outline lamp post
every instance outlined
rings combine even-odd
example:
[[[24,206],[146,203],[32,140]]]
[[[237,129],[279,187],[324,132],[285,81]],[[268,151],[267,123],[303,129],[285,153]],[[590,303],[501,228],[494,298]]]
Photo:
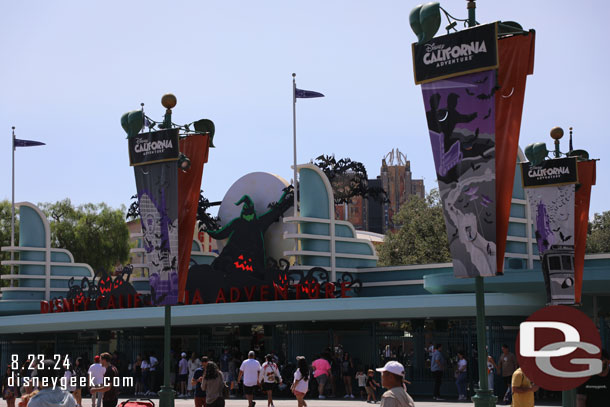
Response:
[[[164,380],[158,395],[159,395],[159,407],[174,407],[175,403],[175,395],[176,393],[170,385],[171,332],[171,305],[167,304],[164,307]],[[176,106],[177,100],[173,94],[164,94],[160,103],[167,109],[164,117],[163,126],[168,129],[172,127],[172,119],[171,121],[172,108]]]
[[[476,308],[477,344],[478,363],[479,379],[479,387],[475,389],[476,395],[472,397],[475,407],[495,407],[497,399],[492,390],[489,389],[487,377],[487,359],[486,338],[484,284],[483,276],[475,276],[475,283]],[[468,26],[472,27],[476,25],[476,5],[475,0],[468,0],[467,4],[468,14]]]

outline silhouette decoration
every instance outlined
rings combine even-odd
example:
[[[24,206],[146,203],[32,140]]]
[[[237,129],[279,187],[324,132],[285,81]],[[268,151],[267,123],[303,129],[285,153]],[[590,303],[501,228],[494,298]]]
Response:
[[[197,291],[203,303],[249,301],[283,299],[332,298],[341,296],[341,285],[355,294],[360,292],[362,283],[349,273],[343,273],[338,282],[331,282],[328,271],[320,267],[315,267],[307,271],[299,270],[290,270],[290,262],[284,258],[277,260],[265,256],[264,233],[272,223],[278,221],[285,211],[293,205],[293,186],[283,189],[282,195],[278,201],[269,205],[269,209],[263,214],[258,216],[251,198],[247,195],[242,196],[234,205],[242,205],[240,216],[233,219],[222,228],[206,232],[214,239],[229,239],[218,257],[209,265],[194,264],[190,267],[186,287],[191,300]]]

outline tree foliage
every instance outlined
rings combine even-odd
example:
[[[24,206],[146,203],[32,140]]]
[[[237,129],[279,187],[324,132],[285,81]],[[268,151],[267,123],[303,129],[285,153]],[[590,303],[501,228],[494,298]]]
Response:
[[[600,214],[598,213],[595,214],[592,222],[589,222],[586,251],[588,253],[610,253],[610,211],[606,211]]]
[[[333,189],[335,204],[349,203],[353,197],[360,196],[363,198],[370,197],[384,201],[387,200],[385,191],[381,188],[368,186],[368,177],[365,167],[361,162],[353,161],[348,158],[341,159],[337,161],[333,155],[321,155],[315,159],[314,165],[318,166],[325,174],[329,180]]]
[[[68,198],[54,203],[44,203],[38,205],[50,221],[51,231],[51,246],[66,249],[72,253],[75,261],[89,264],[95,270],[111,270],[117,265],[128,260],[130,247],[129,240],[129,232],[123,218],[124,208],[118,209],[112,209],[104,203],[96,204],[89,203],[75,207]]]
[[[0,202],[0,247],[10,246],[11,240],[11,202],[4,200]],[[18,244],[19,240],[19,220],[16,215],[15,224],[15,244]],[[10,260],[10,252],[0,252],[0,261]],[[0,266],[0,274],[10,274],[10,266]],[[8,286],[8,280],[0,280],[0,286]]]
[[[383,243],[379,248],[379,262],[381,266],[386,266],[416,264],[441,263],[451,261],[447,236],[442,207],[438,190],[434,189],[424,199],[412,195],[401,207],[399,211],[394,217],[394,222],[400,228],[395,232],[387,232]]]

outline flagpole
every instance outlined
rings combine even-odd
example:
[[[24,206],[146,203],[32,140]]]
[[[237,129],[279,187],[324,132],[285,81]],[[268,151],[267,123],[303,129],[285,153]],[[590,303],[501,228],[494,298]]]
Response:
[[[11,245],[10,257],[11,263],[10,270],[12,276],[14,269],[13,263],[14,257],[14,253],[13,249],[14,245],[15,219],[15,156],[15,126],[12,126],[12,190],[11,213]],[[13,287],[13,280],[11,277],[10,283],[10,287]]]
[[[293,81],[293,165],[293,171],[294,193],[294,217],[297,217],[297,197],[298,193],[297,172],[297,161],[296,138],[296,80],[295,82],[296,73],[292,73]]]

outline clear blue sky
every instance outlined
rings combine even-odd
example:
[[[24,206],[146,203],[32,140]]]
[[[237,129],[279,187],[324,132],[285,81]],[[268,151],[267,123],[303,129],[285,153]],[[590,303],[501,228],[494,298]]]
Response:
[[[248,172],[267,171],[292,179],[292,132],[291,73],[296,71],[298,87],[325,93],[324,99],[300,100],[297,105],[298,149],[299,163],[325,153],[364,162],[371,178],[378,175],[382,156],[396,147],[408,155],[415,178],[425,177],[426,190],[437,187],[420,89],[413,81],[410,45],[415,39],[408,24],[408,14],[417,1],[307,1],[7,1],[0,3],[0,75],[2,86],[0,115],[0,199],[11,199],[11,126],[16,125],[18,138],[46,141],[48,146],[16,150],[16,201],[49,202],[69,197],[75,204],[104,201],[114,207],[128,203],[135,190],[133,172],[128,164],[127,143],[119,122],[123,112],[139,108],[142,101],[149,116],[162,119],[161,95],[170,91],[178,97],[173,120],[181,124],[208,117],[216,123],[215,145],[205,169],[202,188],[210,200],[220,200],[234,181]],[[610,210],[608,110],[609,95],[607,25],[610,8],[607,1],[486,1],[477,1],[477,21],[513,20],[537,31],[535,71],[528,79],[521,132],[521,147],[538,140],[553,144],[548,135],[552,126],[574,127],[574,144],[599,159],[597,185],[593,190],[591,213]],[[466,18],[466,0],[441,1],[441,5],[455,16]]]

